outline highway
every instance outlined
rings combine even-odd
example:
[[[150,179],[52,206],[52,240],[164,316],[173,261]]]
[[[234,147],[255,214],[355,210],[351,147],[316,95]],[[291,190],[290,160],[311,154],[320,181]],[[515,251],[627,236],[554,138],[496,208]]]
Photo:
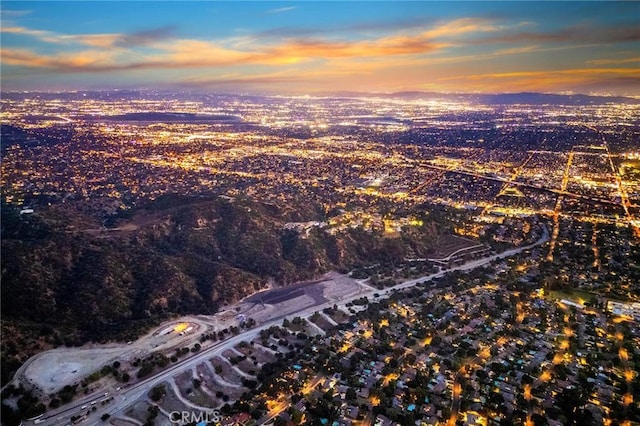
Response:
[[[108,414],[113,417],[124,414],[128,406],[134,402],[146,398],[146,393],[154,386],[168,380],[186,370],[191,369],[243,341],[249,341],[257,336],[261,330],[265,330],[272,326],[281,324],[283,318],[296,316],[307,317],[337,303],[339,307],[344,308],[346,304],[356,299],[366,297],[373,300],[375,293],[383,294],[381,290],[372,288],[338,301],[330,300],[324,303],[304,308],[280,317],[275,318],[223,341],[216,342],[213,346],[203,349],[199,352],[170,366],[154,375],[134,384],[128,385],[119,390],[114,390],[108,393],[113,399],[110,403],[103,405],[95,403],[96,411],[90,413],[85,420],[79,423],[85,425],[104,425],[100,418],[104,414]],[[496,260],[505,258],[546,243],[549,239],[548,229],[544,225],[542,236],[534,243],[482,258],[433,274],[413,279],[385,289],[386,292],[412,287],[419,283],[441,277],[452,271],[467,271],[490,263]],[[91,408],[91,401],[105,399],[103,391],[75,401],[71,404],[49,412],[37,421],[43,426],[71,424],[70,418],[88,412],[83,407]],[[24,421],[23,426],[35,424],[35,421]],[[203,412],[211,409],[202,407]]]
[[[559,233],[560,228],[559,219],[560,212],[562,208],[562,203],[564,198],[563,195],[559,195],[556,200],[553,216],[553,229],[549,248],[549,252],[547,256],[547,261],[553,261],[553,255],[555,247]],[[561,185],[561,190],[564,191],[567,187],[570,176],[570,170],[574,155],[573,149],[569,154],[563,176],[563,179]]]

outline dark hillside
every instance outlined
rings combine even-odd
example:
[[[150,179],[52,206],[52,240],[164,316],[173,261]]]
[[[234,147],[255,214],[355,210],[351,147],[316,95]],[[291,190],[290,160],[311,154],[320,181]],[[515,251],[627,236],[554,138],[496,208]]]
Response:
[[[22,361],[39,350],[59,344],[77,345],[90,341],[129,340],[151,325],[169,317],[191,313],[212,314],[223,304],[234,302],[264,287],[269,279],[283,285],[312,278],[332,269],[345,271],[362,264],[399,262],[409,252],[424,255],[437,237],[434,227],[427,225],[413,229],[400,238],[388,238],[381,234],[355,228],[332,235],[319,227],[303,234],[284,228],[285,223],[294,220],[320,220],[320,208],[308,205],[280,207],[256,202],[240,197],[235,199],[165,196],[117,221],[113,228],[107,229],[88,218],[77,218],[72,222],[54,208],[21,218],[9,207],[3,206],[2,253],[2,378],[3,384]]]

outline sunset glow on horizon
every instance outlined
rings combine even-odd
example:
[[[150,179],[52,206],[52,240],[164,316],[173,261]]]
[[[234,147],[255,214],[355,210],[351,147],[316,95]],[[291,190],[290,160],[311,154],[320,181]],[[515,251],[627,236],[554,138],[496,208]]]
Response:
[[[640,2],[229,2],[49,2],[5,1],[2,5],[2,90],[76,90],[125,88],[144,89],[187,89],[223,92],[318,94],[345,91],[387,92],[417,91],[494,93],[528,91],[640,96],[640,32],[638,28]]]

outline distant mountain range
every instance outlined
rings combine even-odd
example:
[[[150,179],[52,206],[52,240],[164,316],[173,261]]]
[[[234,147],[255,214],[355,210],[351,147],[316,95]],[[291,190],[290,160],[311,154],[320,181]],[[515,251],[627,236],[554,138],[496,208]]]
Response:
[[[640,104],[640,99],[620,96],[599,96],[579,94],[554,94],[530,92],[495,94],[464,94],[411,91],[404,92],[386,93],[340,92],[326,95],[329,96],[355,98],[378,98],[412,100],[427,100],[464,101],[488,105],[513,105],[517,104],[538,105],[582,105],[615,103]]]
[[[319,97],[340,98],[375,98],[413,100],[436,100],[458,102],[468,102],[486,105],[513,105],[517,104],[536,105],[595,105],[613,103],[631,104],[635,105],[640,104],[640,98],[620,96],[611,96],[576,94],[559,94],[528,92],[492,94],[457,93],[448,93],[413,91],[408,91],[389,93],[381,93],[343,91],[315,94]],[[159,91],[147,90],[110,90],[100,91],[94,90],[92,91],[57,92],[10,92],[2,93],[2,97],[6,99],[21,99],[27,96],[31,97],[35,96],[44,99],[58,99],[63,98],[71,100],[92,99],[102,100],[145,99],[169,99],[178,96],[211,101],[217,98],[268,98],[268,95],[258,95],[219,93]]]

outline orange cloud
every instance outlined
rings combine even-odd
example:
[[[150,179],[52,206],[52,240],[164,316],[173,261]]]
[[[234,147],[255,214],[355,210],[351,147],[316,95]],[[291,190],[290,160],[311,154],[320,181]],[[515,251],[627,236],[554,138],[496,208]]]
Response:
[[[635,58],[612,59],[604,59],[590,60],[585,63],[589,64],[598,65],[602,65],[621,64],[634,63],[640,66],[640,57],[633,57]]]
[[[279,42],[264,44],[264,40],[249,37],[212,41],[188,39],[164,40],[173,37],[173,28],[166,27],[129,34],[87,34],[67,35],[15,26],[1,28],[2,32],[27,35],[51,44],[77,44],[99,49],[129,51],[129,57],[138,59],[119,63],[102,61],[103,56],[96,51],[94,60],[88,56],[91,52],[85,52],[80,61],[75,54],[44,55],[31,51],[7,51],[6,64],[71,71],[101,72],[120,69],[165,68],[186,68],[253,64],[276,65],[292,65],[319,59],[377,57],[424,54],[450,47],[450,43],[432,40],[474,32],[496,31],[498,28],[485,19],[464,18],[439,24],[431,30],[416,34],[401,33],[375,38],[356,40],[300,39],[284,39]],[[140,45],[149,45],[153,49],[142,54],[131,49]],[[111,61],[113,56],[106,56]]]
[[[48,57],[40,55],[25,49],[8,49],[2,48],[0,51],[0,56],[2,64],[19,66],[23,66],[39,68],[46,67],[44,68],[54,67],[52,59]]]
[[[586,68],[582,69],[573,69],[538,71],[521,71],[467,75],[462,74],[457,76],[439,78],[438,82],[445,85],[449,82],[465,85],[470,90],[493,91],[499,92],[510,91],[528,90],[539,91],[569,90],[600,86],[608,84],[612,85],[624,82],[640,82],[640,70],[629,68]]]
[[[164,27],[127,34],[117,33],[93,34],[79,34],[75,35],[61,34],[48,31],[35,30],[19,26],[4,26],[0,28],[0,32],[5,33],[20,34],[33,37],[45,42],[53,44],[78,44],[100,48],[129,47],[145,45],[173,36],[174,27]]]
[[[71,53],[61,54],[53,56],[41,55],[25,49],[6,49],[4,48],[0,50],[0,57],[3,65],[8,65],[21,66],[33,68],[45,68],[70,71],[77,71],[91,69],[96,69],[107,70],[116,68],[116,55],[110,51],[100,50],[89,50]]]
[[[373,41],[358,41],[354,42],[311,40],[304,40],[292,41],[268,50],[268,55],[279,60],[283,58],[310,58],[371,57],[397,55],[420,54],[430,52],[443,47],[445,44],[435,44],[423,37],[407,36],[400,35],[381,38]]]
[[[39,38],[45,37],[53,35],[53,33],[46,31],[38,30],[34,30],[19,26],[0,26],[0,32],[5,33],[17,34],[21,34]]]
[[[628,68],[585,68],[583,69],[571,69],[557,70],[535,71],[520,71],[500,73],[492,73],[473,75],[468,75],[457,77],[451,77],[443,79],[445,80],[452,80],[464,78],[467,79],[485,79],[490,78],[497,79],[517,77],[543,77],[557,75],[585,75],[608,74],[640,75],[640,70]]]
[[[226,39],[218,42],[192,39],[162,40],[173,36],[173,28],[167,27],[129,34],[89,34],[67,35],[21,27],[3,27],[2,32],[28,35],[53,44],[77,44],[105,50],[120,50],[121,56],[107,55],[98,50],[75,53],[40,54],[35,51],[8,49],[1,58],[5,64],[73,72],[101,72],[118,70],[160,68],[188,68],[230,66],[247,64],[281,66],[293,65],[318,60],[326,61],[335,58],[368,58],[424,54],[441,50],[452,45],[447,42],[432,40],[474,32],[494,31],[498,28],[485,19],[465,18],[439,24],[431,30],[416,34],[401,33],[374,38],[357,40],[297,39],[285,39],[275,43],[263,44],[260,40],[250,37]],[[135,52],[133,48],[141,44],[152,47],[144,53]],[[116,58],[124,59],[117,63]]]
[[[258,54],[252,52],[248,52],[225,48],[218,44],[199,40],[192,40],[186,39],[160,45],[162,52],[154,58],[158,61],[175,64],[176,67],[212,66],[242,64],[247,62]]]
[[[53,35],[45,32],[37,32],[39,38],[57,42],[75,42],[94,47],[102,47],[106,49],[81,52],[82,60],[78,60],[78,54],[64,54],[46,55],[27,50],[6,49],[2,56],[3,63],[12,65],[80,72],[99,72],[117,70],[152,68],[186,68],[228,66],[249,64],[264,65],[288,65],[318,59],[380,57],[429,53],[447,47],[446,43],[434,43],[421,35],[399,35],[383,37],[371,40],[348,41],[316,40],[305,39],[297,40],[287,40],[281,43],[268,45],[250,44],[245,40],[235,44],[244,49],[226,47],[221,43],[200,40],[186,39],[153,43],[151,52],[141,55],[123,46],[118,48],[120,52],[119,58],[136,57],[137,61],[115,62],[116,56],[103,53],[121,44],[125,36],[113,34],[105,34],[70,36]]]
[[[341,89],[382,90],[391,87],[405,89],[435,87],[445,90],[511,91],[516,90],[564,90],[579,84],[589,84],[597,80],[626,81],[638,78],[638,71],[625,68],[593,68],[547,71],[520,71],[469,75],[470,65],[507,55],[527,54],[549,50],[572,49],[585,46],[572,44],[548,45],[542,41],[563,40],[575,35],[569,30],[538,38],[538,34],[522,33],[516,42],[493,51],[488,47],[471,50],[472,54],[451,56],[456,53],[468,53],[469,49],[449,50],[477,43],[463,36],[474,33],[500,32],[498,37],[482,39],[483,43],[505,43],[509,38],[502,33],[506,28],[486,19],[464,18],[438,24],[423,32],[413,27],[409,30],[382,36],[356,39],[286,37],[278,38],[269,37],[241,36],[219,40],[175,39],[171,26],[128,34],[90,34],[66,35],[15,26],[2,27],[2,32],[26,35],[61,47],[59,52],[44,54],[33,50],[5,48],[0,50],[1,64],[52,72],[75,72],[94,73],[129,70],[202,69],[205,76],[185,78],[181,84],[189,86],[251,85],[256,84],[292,85],[303,87],[305,83]],[[618,59],[597,59],[586,63],[597,65],[634,63],[638,58]],[[616,37],[633,37],[633,32],[622,30],[611,34]],[[466,68],[457,72],[446,64],[462,63]],[[84,51],[68,52],[66,44],[76,48],[89,47]],[[526,40],[535,40],[541,42],[518,45]]]
[[[36,30],[18,26],[11,26],[7,27],[2,27],[0,31],[4,33],[19,34],[34,37],[45,42],[55,44],[64,44],[75,43],[104,48],[112,47],[121,35],[117,34],[96,34],[74,35],[62,35],[48,31]]]
[[[41,40],[53,43],[76,43],[93,47],[102,48],[112,48],[120,38],[120,34],[88,34],[86,35],[59,35],[42,37]]]

